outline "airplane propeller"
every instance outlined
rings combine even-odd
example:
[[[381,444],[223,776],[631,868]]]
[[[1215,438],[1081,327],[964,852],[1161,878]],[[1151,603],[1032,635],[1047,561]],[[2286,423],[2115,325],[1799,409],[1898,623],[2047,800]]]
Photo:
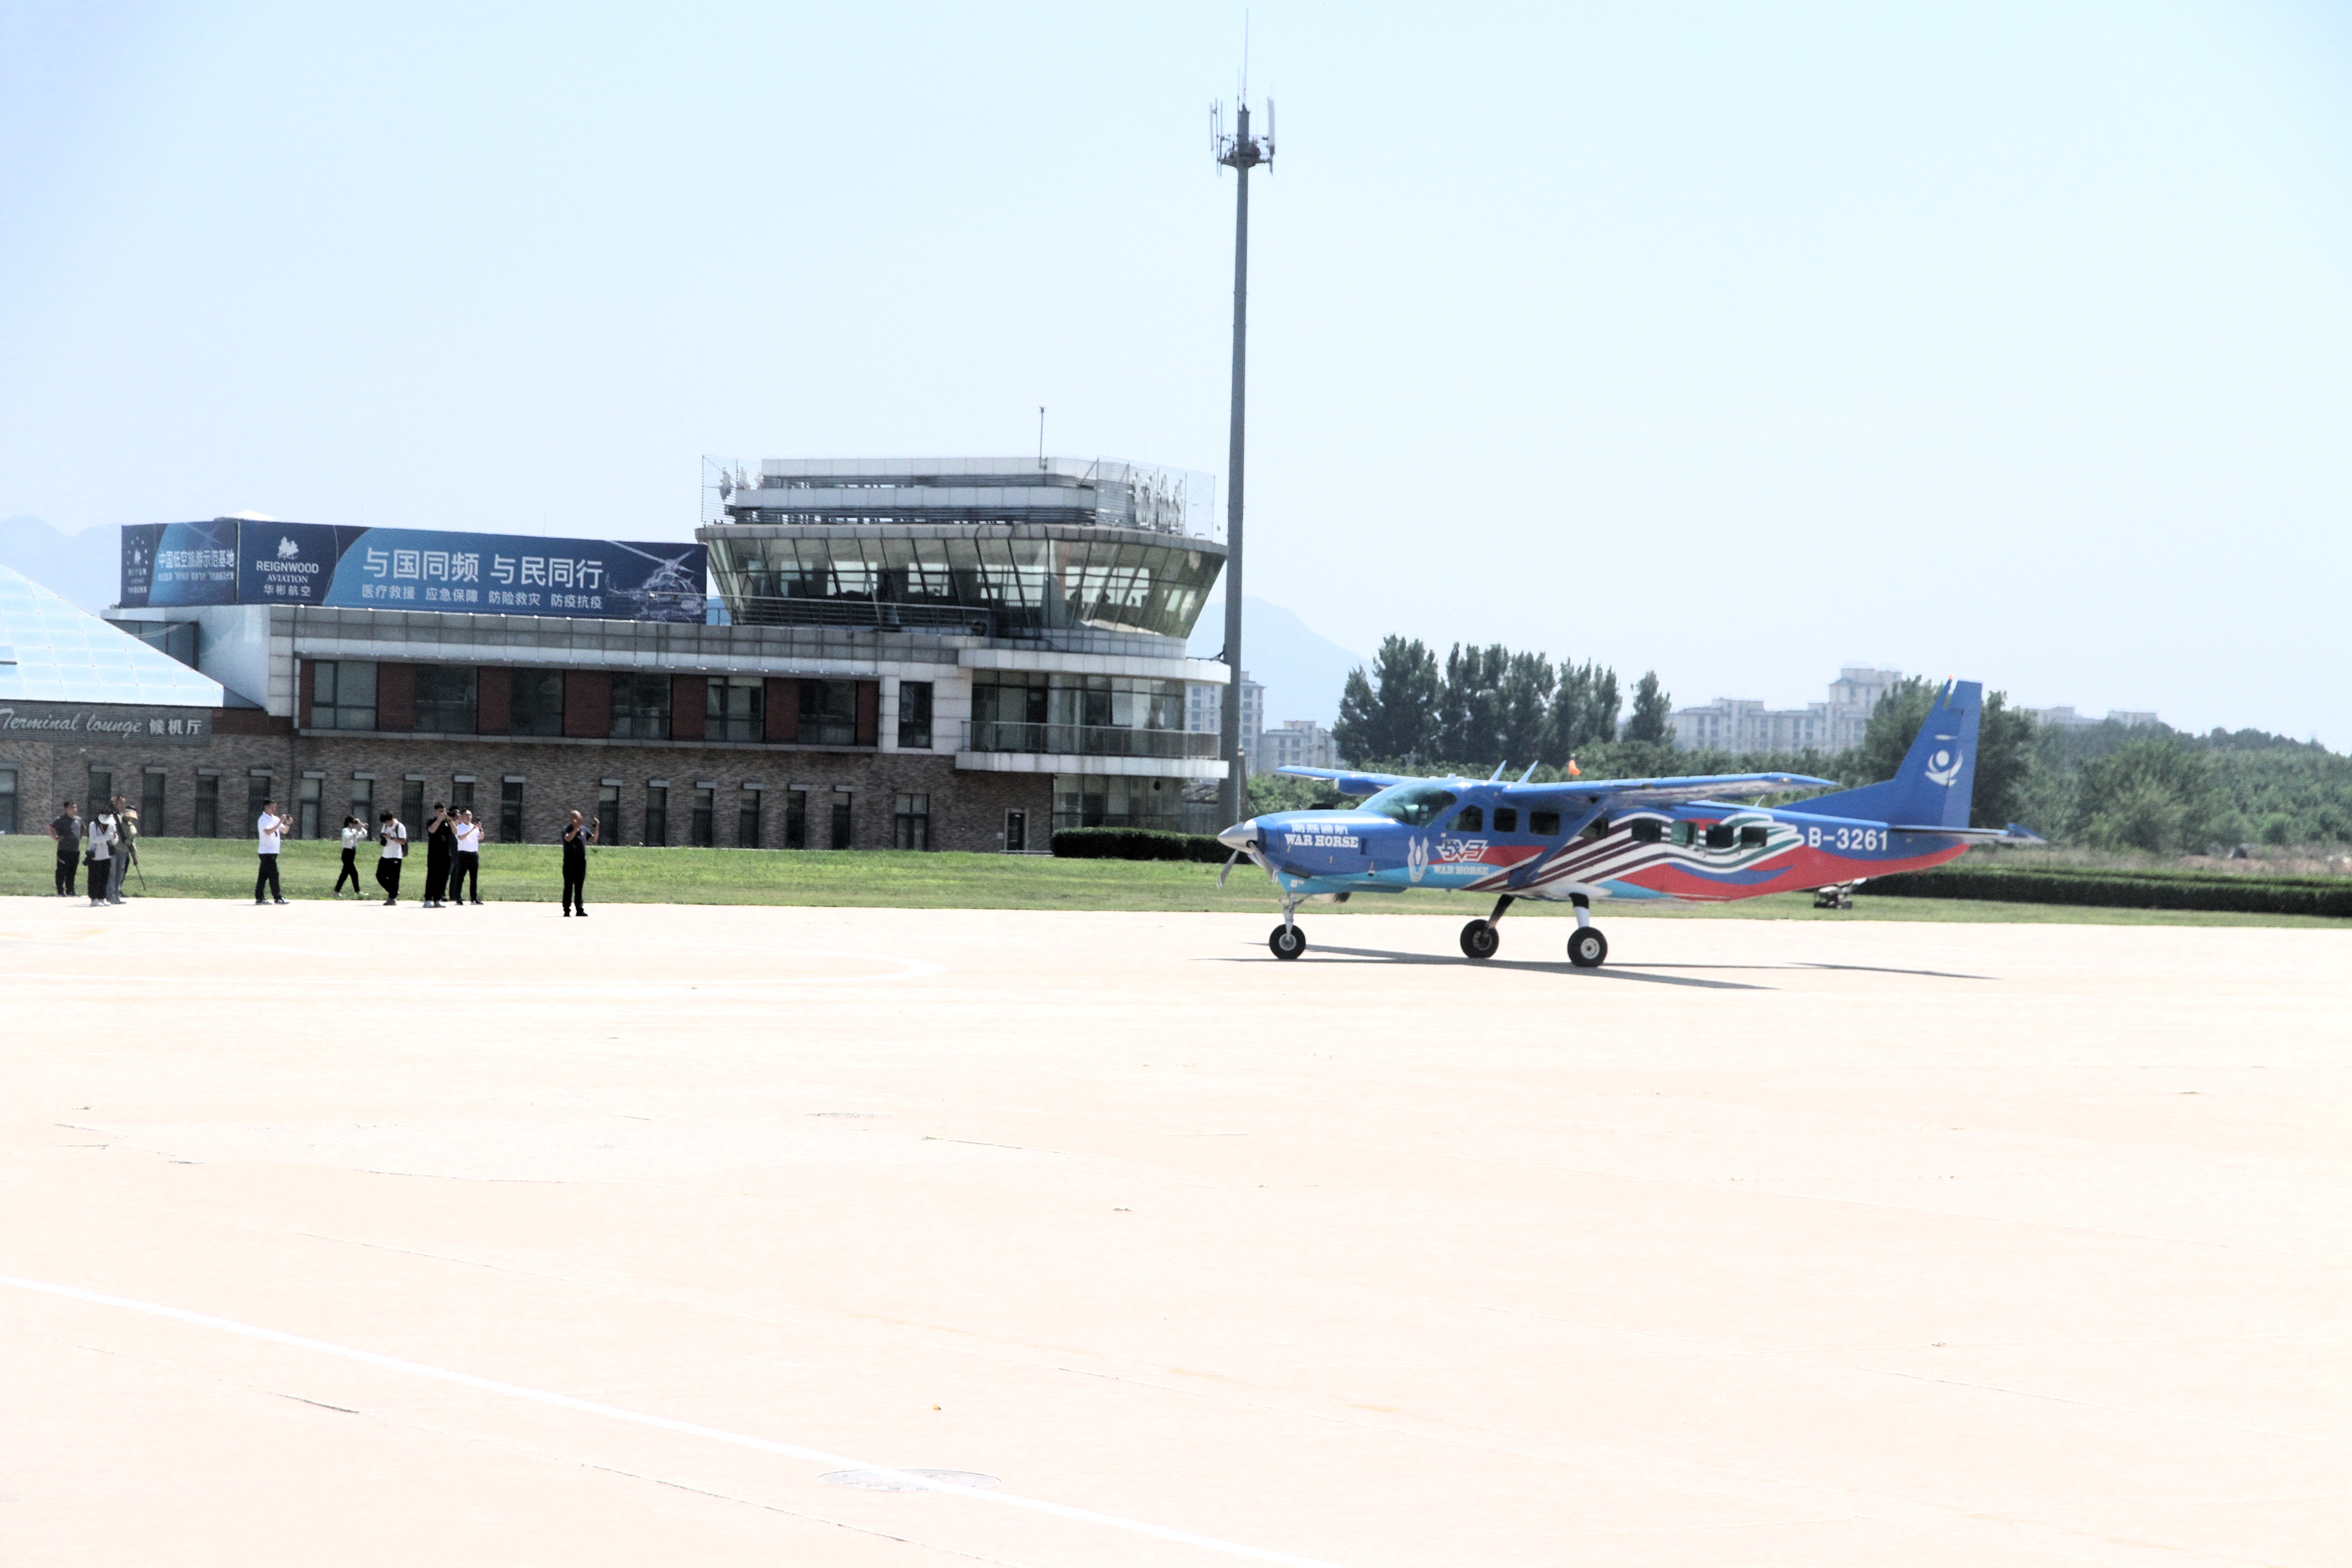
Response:
[[[1240,849],[1235,849],[1223,865],[1216,881],[1216,886],[1221,889],[1225,886],[1227,879],[1234,865],[1241,856]]]

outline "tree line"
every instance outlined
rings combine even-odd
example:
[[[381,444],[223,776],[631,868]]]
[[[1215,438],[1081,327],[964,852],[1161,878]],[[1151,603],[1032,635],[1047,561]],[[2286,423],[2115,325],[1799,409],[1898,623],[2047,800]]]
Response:
[[[1485,769],[1506,762],[1560,768],[1587,749],[1618,739],[1657,743],[1668,741],[1671,700],[1653,670],[1634,683],[1631,711],[1620,721],[1622,699],[1618,673],[1596,661],[1555,663],[1545,653],[1510,650],[1504,645],[1454,645],[1442,662],[1420,639],[1384,638],[1369,671],[1360,668],[1349,675],[1333,734],[1341,755],[1354,759],[1447,761]]]

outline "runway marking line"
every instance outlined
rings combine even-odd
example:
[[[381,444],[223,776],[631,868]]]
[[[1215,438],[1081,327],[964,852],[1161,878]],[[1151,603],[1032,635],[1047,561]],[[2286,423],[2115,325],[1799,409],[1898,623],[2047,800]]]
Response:
[[[811,1462],[833,1469],[856,1469],[902,1481],[908,1489],[939,1492],[1116,1530],[1236,1557],[1297,1568],[1339,1568],[1327,1561],[1253,1546],[1009,1492],[960,1485],[835,1453],[710,1427],[438,1367],[164,1305],[118,1297],[74,1286],[0,1274],[0,1286],[131,1311],[513,1398]]]

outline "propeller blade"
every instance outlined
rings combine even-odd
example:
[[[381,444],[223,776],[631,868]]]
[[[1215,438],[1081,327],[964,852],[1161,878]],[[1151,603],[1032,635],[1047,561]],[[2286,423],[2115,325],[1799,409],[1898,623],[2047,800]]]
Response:
[[[1234,864],[1240,857],[1241,851],[1236,849],[1229,857],[1221,868],[1215,884],[1221,889],[1225,886],[1227,878]]]

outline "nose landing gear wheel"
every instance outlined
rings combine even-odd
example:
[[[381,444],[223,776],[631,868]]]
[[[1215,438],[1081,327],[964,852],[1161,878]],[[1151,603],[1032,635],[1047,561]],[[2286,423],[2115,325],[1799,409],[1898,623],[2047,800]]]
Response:
[[[1491,922],[1484,920],[1475,920],[1465,924],[1460,935],[1460,945],[1465,955],[1474,960],[1483,960],[1492,957],[1499,947],[1499,933]]]
[[[1306,951],[1307,942],[1302,931],[1293,923],[1275,927],[1268,940],[1268,945],[1274,955],[1280,960],[1296,960]]]
[[[1596,928],[1588,927],[1580,929],[1571,935],[1567,945],[1568,956],[1573,965],[1585,968],[1596,968],[1601,965],[1607,956],[1608,945],[1605,936]]]

